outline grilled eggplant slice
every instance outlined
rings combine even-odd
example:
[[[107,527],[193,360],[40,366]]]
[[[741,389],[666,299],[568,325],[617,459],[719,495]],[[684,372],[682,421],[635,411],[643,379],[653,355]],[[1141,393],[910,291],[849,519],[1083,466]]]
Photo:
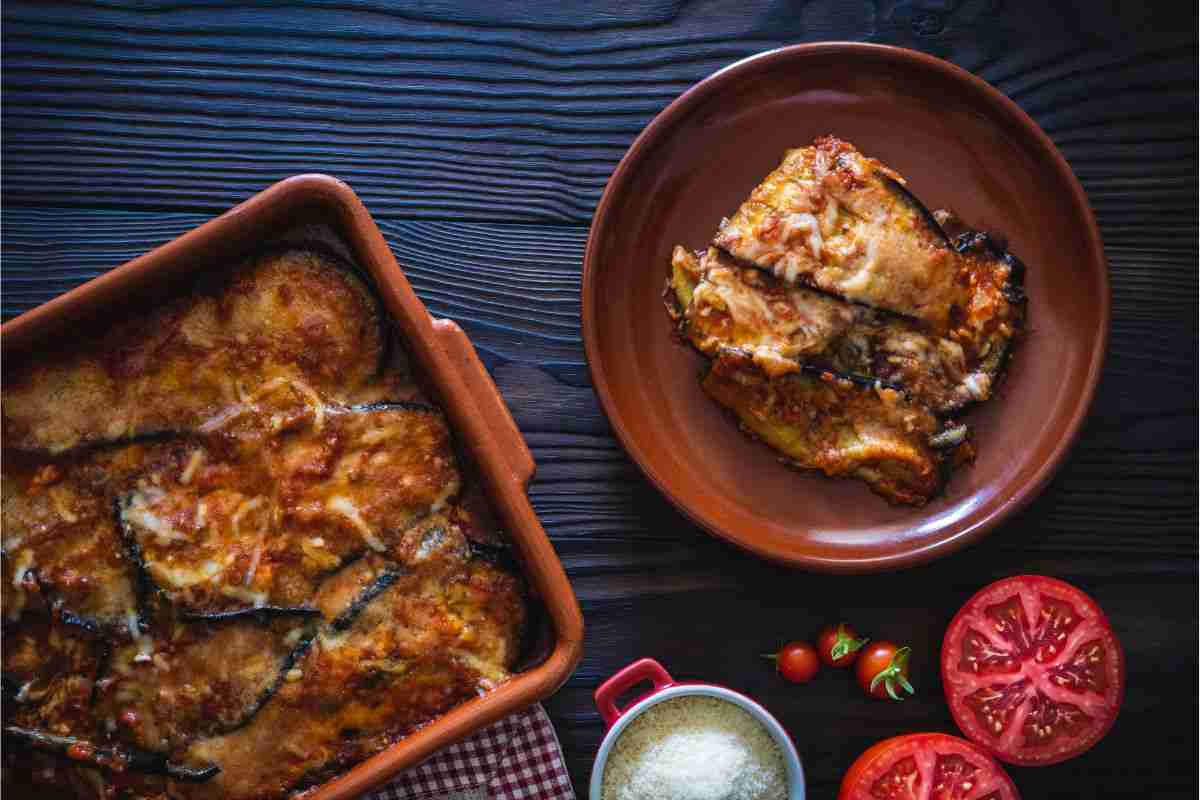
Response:
[[[107,731],[115,731],[122,741],[148,752],[172,752],[195,738],[227,732],[247,722],[286,679],[289,670],[307,648],[315,632],[315,621],[310,614],[276,615],[264,622],[250,617],[203,624],[168,621],[151,635],[147,644],[133,643],[116,648],[109,658],[106,673],[97,683],[95,712]]]
[[[762,440],[796,467],[819,470],[829,477],[853,476],[864,480],[871,489],[892,503],[923,505],[943,487],[942,455],[928,443],[939,431],[939,421],[928,409],[908,401],[896,390],[866,386],[831,374],[811,375],[804,371],[768,379],[742,354],[724,354],[714,360],[701,385],[712,398],[735,414],[744,430]]]
[[[375,301],[365,284],[324,254],[299,249],[257,257],[224,274],[210,285],[149,315],[118,324],[84,349],[48,359],[40,355],[4,369],[3,430],[7,448],[56,454],[81,445],[122,440],[147,432],[195,430],[233,405],[248,404],[270,397],[276,404],[301,409],[323,401],[349,405],[398,396],[394,370],[381,377],[380,367],[386,353],[386,332]]]
[[[771,273],[788,285],[805,285],[850,301],[911,317],[927,326],[931,334],[958,342],[967,352],[968,362],[984,359],[989,351],[1003,349],[1019,328],[1024,301],[1014,301],[1014,284],[1018,279],[1006,261],[956,249],[931,213],[905,188],[903,178],[876,160],[863,156],[851,144],[826,136],[808,147],[788,151],[781,165],[758,186],[732,217],[722,222],[713,244],[739,259]]]
[[[93,756],[113,753],[88,747],[88,739],[99,739],[100,727],[93,710],[96,680],[108,658],[109,644],[99,633],[77,625],[64,623],[58,615],[43,607],[26,607],[19,624],[6,626],[3,639],[4,791],[6,798],[10,788],[35,786],[52,796],[70,796],[71,788],[104,782],[98,771],[86,765],[96,764]],[[62,747],[52,746],[55,735],[70,741]],[[79,796],[103,796],[92,791]],[[79,748],[69,749],[80,737]]]
[[[903,390],[909,397],[941,414],[955,413],[969,403],[987,399],[1001,364],[992,358],[972,365],[960,343],[929,333],[925,327],[906,318],[840,300],[806,288],[790,286],[762,271],[739,263],[715,247],[700,255],[675,247],[672,270],[675,284],[693,282],[687,294],[691,303],[680,312],[684,333],[696,348],[710,356],[729,349],[744,353],[770,377],[801,371],[802,363],[838,373],[869,378]]]
[[[137,636],[139,609],[135,570],[126,556],[103,484],[101,463],[110,463],[118,481],[124,469],[142,461],[146,451],[143,445],[135,445],[125,455],[93,454],[81,460],[35,464],[6,456],[0,487],[3,528],[3,602],[5,623],[18,621],[29,606],[43,606],[65,620],[95,631],[122,632]]]
[[[119,516],[131,554],[170,604],[190,615],[203,615],[273,605],[292,607],[306,603],[324,577],[368,550],[386,554],[415,522],[444,506],[459,490],[460,480],[444,415],[428,406],[380,405],[364,409],[324,408],[320,418],[298,428],[269,433],[269,444],[258,443],[247,456],[242,445],[232,453],[222,451],[221,440],[196,440],[187,461],[147,475],[139,486],[119,499]]]
[[[68,625],[46,613],[30,612],[20,625],[5,631],[3,644],[4,712],[5,722],[29,728],[63,731],[90,731],[94,726],[91,704],[95,679],[106,658],[107,645],[97,634],[73,625]]]
[[[369,582],[358,599],[344,608],[324,627],[296,668],[303,678],[284,685],[249,724],[233,733],[196,741],[180,756],[181,764],[217,764],[223,771],[208,784],[172,787],[184,798],[253,798],[279,795],[309,785],[397,739],[430,718],[506,679],[516,655],[525,613],[519,580],[488,562],[471,559],[463,531],[447,521],[428,525],[412,541],[412,555],[423,554],[380,591],[377,579]]]

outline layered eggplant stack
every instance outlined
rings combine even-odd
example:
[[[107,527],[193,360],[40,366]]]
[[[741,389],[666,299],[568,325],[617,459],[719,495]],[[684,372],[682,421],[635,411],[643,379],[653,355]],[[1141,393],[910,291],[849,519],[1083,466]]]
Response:
[[[34,782],[73,788],[79,796],[111,798],[277,798],[305,790],[385,747],[453,707],[506,681],[520,654],[526,619],[525,586],[501,553],[507,542],[456,452],[445,416],[425,396],[365,283],[329,253],[292,249],[249,260],[148,316],[122,323],[83,347],[5,365],[3,400],[3,701],[5,776],[9,788]]]
[[[776,450],[787,463],[834,477],[856,476],[892,503],[921,505],[941,491],[952,467],[971,461],[975,450],[961,412],[993,395],[1025,320],[1024,266],[987,234],[968,229],[948,212],[927,210],[894,171],[834,137],[823,137],[808,147],[792,150],[731,217],[723,221],[707,250],[674,249],[666,296],[668,310],[686,341],[710,359],[702,388],[736,417],[742,428]]]

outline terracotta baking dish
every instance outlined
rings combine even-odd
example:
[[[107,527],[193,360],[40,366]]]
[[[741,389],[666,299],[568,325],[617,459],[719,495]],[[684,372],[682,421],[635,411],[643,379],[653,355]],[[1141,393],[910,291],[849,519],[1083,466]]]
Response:
[[[864,572],[899,568],[936,558],[976,540],[1032,500],[1051,478],[1079,431],[1097,387],[1107,342],[1110,296],[1102,243],[1085,194],[1051,139],[1014,103],[982,80],[943,60],[900,48],[858,43],[825,43],[782,48],[727,66],[690,89],[655,118],[630,148],[607,185],[589,231],[582,282],[582,331],[595,390],[621,444],[654,484],[696,524],[746,549],[779,562],[821,571]],[[954,473],[944,495],[920,509],[891,507],[855,480],[836,481],[783,468],[767,448],[743,435],[698,386],[703,359],[674,339],[660,300],[673,244],[700,248],[787,151],[828,133],[840,137],[899,171],[929,208],[950,208],[971,226],[1006,236],[1009,249],[1026,263],[1030,322],[999,395],[966,415],[980,449],[976,464]]]
[[[531,617],[537,626],[532,651],[513,679],[482,698],[475,698],[305,796],[317,800],[353,797],[378,785],[442,747],[553,693],[566,681],[582,657],[583,621],[578,605],[562,566],[525,495],[536,465],[504,403],[463,331],[451,320],[433,320],[415,294],[365,207],[347,184],[326,175],[301,175],[282,181],[196,229],[3,325],[0,332],[3,359],[19,358],[60,336],[78,337],[90,325],[98,325],[120,313],[135,313],[140,302],[173,290],[198,271],[210,269],[271,242],[318,239],[339,250],[373,277],[375,287],[448,415],[460,445],[476,463],[493,506],[512,538],[532,595]]]

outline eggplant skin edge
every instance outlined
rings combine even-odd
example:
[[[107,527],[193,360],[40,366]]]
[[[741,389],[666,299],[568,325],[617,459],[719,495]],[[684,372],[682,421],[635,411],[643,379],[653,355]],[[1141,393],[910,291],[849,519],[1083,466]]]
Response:
[[[3,729],[4,737],[27,747],[60,756],[70,761],[121,772],[127,769],[146,774],[163,775],[175,780],[188,783],[200,783],[208,781],[220,773],[220,769],[215,763],[192,767],[169,762],[165,754],[153,753],[125,745],[98,745],[73,736],[65,736],[44,731],[12,725],[5,725]]]

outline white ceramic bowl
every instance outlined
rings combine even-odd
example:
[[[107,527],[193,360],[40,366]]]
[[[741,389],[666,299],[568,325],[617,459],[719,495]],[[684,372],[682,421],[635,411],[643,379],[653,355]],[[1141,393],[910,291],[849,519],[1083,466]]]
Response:
[[[783,754],[787,770],[788,800],[804,800],[806,796],[802,764],[790,736],[774,717],[760,705],[744,695],[724,687],[705,683],[678,683],[654,659],[644,658],[625,667],[600,686],[594,694],[595,701],[608,730],[601,743],[591,774],[589,793],[591,800],[601,800],[602,783],[608,756],[624,729],[640,715],[656,704],[681,696],[703,696],[719,698],[743,708],[764,726]],[[642,682],[650,682],[654,688],[623,709],[615,705],[619,697],[631,688]]]

